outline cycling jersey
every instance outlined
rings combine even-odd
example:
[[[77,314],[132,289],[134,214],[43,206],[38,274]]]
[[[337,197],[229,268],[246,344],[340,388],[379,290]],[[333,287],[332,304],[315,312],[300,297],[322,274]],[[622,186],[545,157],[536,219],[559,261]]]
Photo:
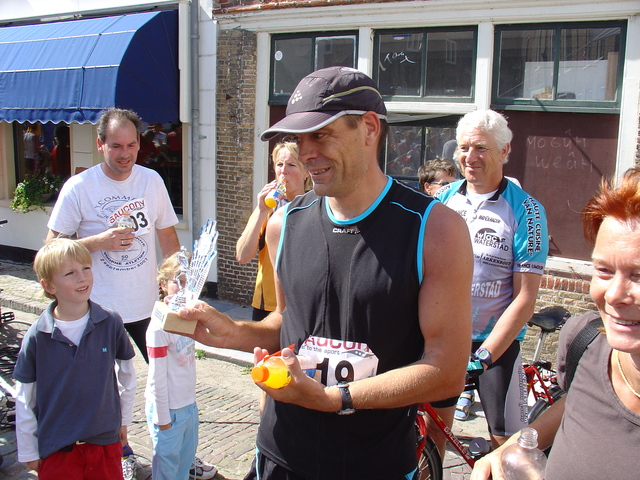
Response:
[[[474,258],[474,271],[472,287],[473,322],[473,341],[484,341],[492,330],[495,324],[511,302],[513,295],[513,272],[535,273],[542,275],[548,253],[548,238],[546,212],[541,204],[515,184],[504,178],[493,196],[475,205],[467,194],[467,180],[455,182],[439,191],[437,197],[446,205],[461,215],[467,223],[472,241]],[[524,337],[524,328],[516,339],[521,341]]]

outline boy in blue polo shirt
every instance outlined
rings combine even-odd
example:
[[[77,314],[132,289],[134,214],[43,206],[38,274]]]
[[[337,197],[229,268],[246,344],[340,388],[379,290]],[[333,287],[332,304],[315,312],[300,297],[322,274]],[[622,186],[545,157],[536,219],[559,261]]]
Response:
[[[127,424],[132,422],[136,377],[132,361],[134,353],[119,314],[103,308],[89,300],[93,283],[91,254],[83,245],[71,239],[54,239],[39,250],[34,262],[34,269],[47,297],[54,300],[29,329],[23,340],[14,372],[16,382],[16,430],[18,445],[18,460],[37,472],[40,480],[64,478],[70,480],[111,480],[123,478],[121,464],[122,446],[127,440]]]

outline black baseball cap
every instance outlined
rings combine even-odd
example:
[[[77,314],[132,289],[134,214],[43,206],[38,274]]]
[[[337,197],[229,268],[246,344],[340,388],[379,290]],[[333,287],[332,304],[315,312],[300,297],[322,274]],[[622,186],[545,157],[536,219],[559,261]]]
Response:
[[[330,67],[313,72],[302,79],[289,99],[286,111],[286,116],[263,133],[260,138],[265,142],[280,133],[308,133],[318,130],[344,115],[350,114],[361,115],[369,111],[375,112],[380,119],[386,120],[387,111],[377,86],[373,80],[363,73],[355,69],[347,67]]]

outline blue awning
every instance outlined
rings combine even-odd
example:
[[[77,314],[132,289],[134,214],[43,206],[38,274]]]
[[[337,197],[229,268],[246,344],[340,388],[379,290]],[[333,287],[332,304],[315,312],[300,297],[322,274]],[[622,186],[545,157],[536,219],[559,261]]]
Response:
[[[102,110],[113,106],[135,110],[146,122],[161,122],[178,121],[179,96],[177,10],[142,13],[55,23],[0,28],[0,120],[24,122],[87,122],[96,123]]]

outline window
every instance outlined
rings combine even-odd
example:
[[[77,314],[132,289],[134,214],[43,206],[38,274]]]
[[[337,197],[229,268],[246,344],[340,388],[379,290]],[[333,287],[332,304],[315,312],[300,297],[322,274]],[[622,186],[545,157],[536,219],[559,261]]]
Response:
[[[434,101],[471,101],[473,93],[473,81],[476,53],[476,28],[464,29],[432,29],[389,31],[382,30],[375,33],[375,55],[378,60],[378,67],[374,72],[374,76],[385,99],[389,100],[407,97],[413,100],[417,98]]]
[[[544,27],[536,26],[500,27],[496,29],[496,66],[494,92],[494,103],[502,105],[533,105],[598,108],[615,108],[619,106],[619,92],[623,61],[622,55],[625,24],[621,22],[594,24],[575,24]]]
[[[356,67],[356,34],[342,34],[330,35],[324,34],[312,34],[305,36],[288,36],[284,35],[274,36],[272,40],[272,70],[270,104],[285,104],[300,80],[310,73],[318,69],[334,66],[341,66]]]
[[[385,173],[413,187],[418,189],[418,168],[427,161],[439,157],[455,163],[453,156],[455,149],[448,148],[451,144],[455,144],[455,129],[459,116],[447,116],[423,121],[389,125],[389,133],[386,146],[381,161],[381,167]]]

